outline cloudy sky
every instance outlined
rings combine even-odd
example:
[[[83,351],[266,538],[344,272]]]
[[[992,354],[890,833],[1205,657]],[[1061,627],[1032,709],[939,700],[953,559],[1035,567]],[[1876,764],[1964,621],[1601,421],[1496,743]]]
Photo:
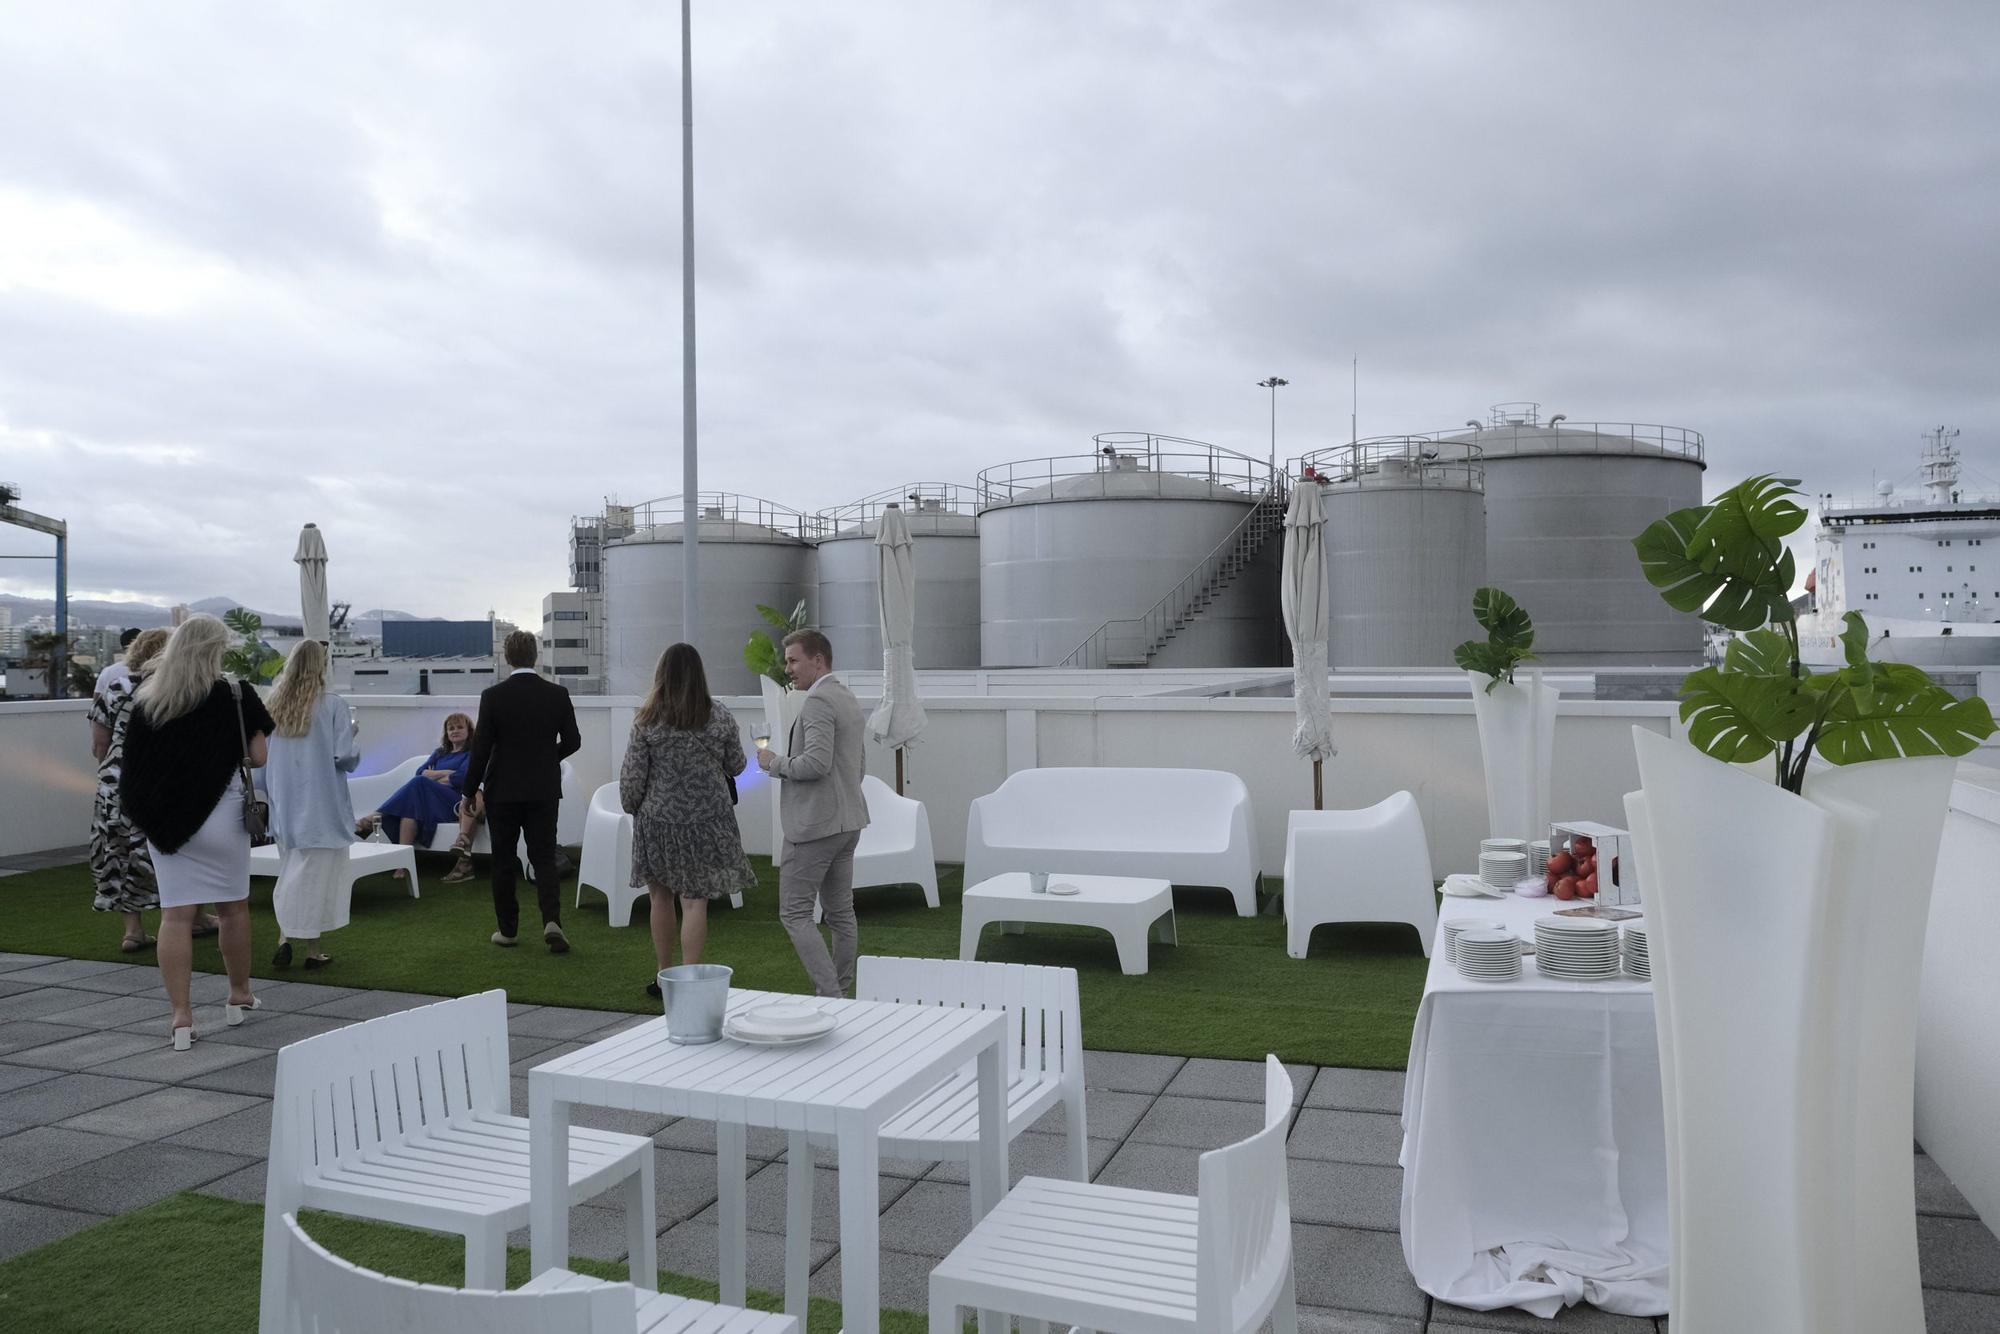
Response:
[[[2000,271],[1992,243],[2000,183],[2000,11],[1990,4],[1329,2],[698,0],[695,19],[702,483],[816,510],[912,480],[960,481],[1005,460],[1087,450],[1100,430],[1151,429],[1264,454],[1270,426],[1260,377],[1278,373],[1281,454],[1346,439],[1357,355],[1362,435],[1448,427],[1513,398],[1586,419],[1682,424],[1706,433],[1712,486],[1771,469],[1841,494],[1911,472],[1925,427],[1959,425],[1974,482],[2000,486]],[[426,614],[538,618],[540,595],[564,584],[568,516],[680,490],[679,40],[671,3],[0,3],[0,477],[73,526],[75,594],[173,601],[220,594],[283,609],[297,596],[290,551],[302,521],[327,530],[335,597]],[[0,591],[46,594],[46,565],[6,562]],[[1,530],[0,552],[47,549]]]

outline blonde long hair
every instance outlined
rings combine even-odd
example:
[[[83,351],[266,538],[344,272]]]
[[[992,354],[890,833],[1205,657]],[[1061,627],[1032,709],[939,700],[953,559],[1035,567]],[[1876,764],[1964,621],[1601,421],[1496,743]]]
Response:
[[[127,669],[135,679],[143,676],[150,667],[153,661],[164,649],[170,640],[171,631],[161,628],[152,628],[144,631],[134,639],[126,654]]]
[[[194,711],[207,697],[221,674],[221,664],[230,644],[230,632],[218,618],[197,613],[176,629],[154,668],[134,693],[135,702],[144,710],[148,722],[157,727]]]
[[[317,705],[325,692],[328,658],[327,650],[319,640],[306,639],[292,652],[266,703],[279,736],[302,737],[310,733]]]

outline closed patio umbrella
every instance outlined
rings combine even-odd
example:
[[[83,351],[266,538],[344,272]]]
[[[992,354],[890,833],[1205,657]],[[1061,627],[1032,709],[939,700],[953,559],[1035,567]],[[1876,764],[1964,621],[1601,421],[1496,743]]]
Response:
[[[904,773],[904,747],[925,728],[927,720],[917,689],[912,646],[916,594],[912,541],[906,517],[899,505],[889,504],[881,514],[876,539],[878,562],[878,607],[884,656],[882,698],[868,725],[873,740],[896,749],[896,792],[902,794]]]
[[[320,532],[315,524],[307,523],[302,529],[294,559],[300,568],[301,605],[304,637],[330,643],[330,613],[326,574],[328,554]]]
[[[1295,485],[1286,517],[1281,578],[1282,610],[1294,660],[1294,696],[1296,724],[1292,743],[1294,752],[1313,761],[1314,810],[1323,807],[1323,761],[1337,753],[1332,738],[1327,665],[1329,616],[1324,549],[1324,522],[1319,483],[1302,480]]]

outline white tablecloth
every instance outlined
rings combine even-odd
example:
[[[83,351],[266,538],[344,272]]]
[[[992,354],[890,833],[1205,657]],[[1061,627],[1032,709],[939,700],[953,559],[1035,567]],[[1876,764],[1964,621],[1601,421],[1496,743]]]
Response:
[[[1577,983],[1542,978],[1528,957],[1518,983],[1487,984],[1468,981],[1445,959],[1441,938],[1433,953],[1413,1036],[1405,1094],[1401,1234],[1407,1264],[1420,1287],[1437,1298],[1484,1310],[1517,1305],[1545,1318],[1582,1299],[1615,1313],[1647,1316],[1665,1314],[1668,1243],[1663,1107],[1650,982]],[[1534,918],[1568,905],[1552,899],[1446,899],[1439,925],[1458,915],[1491,917],[1532,942]]]

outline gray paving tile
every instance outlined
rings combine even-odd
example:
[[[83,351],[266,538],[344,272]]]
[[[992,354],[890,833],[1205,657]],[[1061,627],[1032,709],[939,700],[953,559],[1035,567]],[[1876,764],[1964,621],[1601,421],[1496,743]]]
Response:
[[[8,1055],[11,1063],[62,1070],[85,1070],[156,1048],[165,1037],[148,1037],[133,1033],[111,1030],[82,1034],[38,1047],[15,1051]]]
[[[1430,1300],[1414,1283],[1405,1266],[1399,1237],[1393,1234],[1367,1230],[1294,1223],[1294,1241],[1297,1295],[1301,1305],[1423,1319]]]
[[[225,974],[196,973],[193,978],[190,989],[191,1001],[198,1009],[204,1007],[220,1007],[227,999],[230,992],[230,984]],[[219,1022],[220,1015],[200,1017],[211,1022]],[[255,979],[251,982],[253,995],[255,990]]]
[[[693,1218],[716,1201],[718,1196],[716,1163],[713,1156],[677,1150],[657,1149],[655,1153],[655,1207],[656,1225],[662,1231],[675,1224]],[[754,1162],[751,1167],[753,1174],[758,1168]]]
[[[133,1145],[133,1140],[51,1126],[35,1126],[0,1140],[0,1191],[12,1192],[33,1181],[118,1152]]]
[[[1199,1099],[1162,1095],[1149,1109],[1131,1133],[1132,1140],[1206,1149],[1221,1147],[1247,1137],[1263,1127],[1263,1109],[1259,1104],[1215,1099]]]
[[[1519,1308],[1479,1311],[1436,1300],[1432,1304],[1432,1329],[1440,1325],[1484,1332],[1497,1330],[1518,1331],[1577,1331],[1581,1334],[1654,1334],[1654,1318],[1619,1315],[1604,1311],[1587,1303],[1580,1303],[1564,1308],[1552,1319],[1544,1319]]]
[[[1140,1094],[1111,1090],[1087,1090],[1085,1097],[1085,1121],[1089,1137],[1122,1140],[1130,1135],[1156,1100],[1155,1095]],[[1064,1133],[1066,1129],[1064,1114],[1059,1104],[1034,1125],[1033,1129],[1046,1133]]]
[[[235,1100],[236,1107],[228,1113],[182,1129],[164,1138],[167,1143],[218,1152],[257,1157],[268,1152],[272,1114],[272,1101],[266,1098],[196,1089],[192,1086],[176,1086],[181,1092],[203,1092],[205,1096]]]
[[[886,1246],[880,1251],[879,1304],[882,1308],[913,1312],[922,1317],[928,1310],[929,1275],[938,1262],[933,1257],[890,1250]],[[837,1256],[814,1271],[809,1282],[811,1296],[837,1300],[840,1294],[840,1267]]]
[[[880,1175],[906,1178],[912,1180],[920,1179],[930,1175],[937,1165],[934,1161],[883,1157],[878,1159],[877,1167]],[[830,1142],[822,1142],[814,1147],[815,1166],[838,1168],[840,1157],[837,1145]]]
[[[31,983],[18,983],[7,981],[4,976],[0,976],[0,997],[10,996],[23,992],[37,989],[37,984]]]
[[[360,991],[313,1007],[313,1013],[355,1020],[372,1019],[436,1003],[445,998],[432,995],[391,991]]]
[[[510,1067],[523,1074],[534,1066],[581,1048],[586,1044],[533,1035],[509,1034],[509,1055]]]
[[[2000,1297],[1987,1294],[1926,1289],[1923,1293],[1926,1327],[1925,1334],[1991,1334],[2000,1328]],[[4,1228],[0,1228],[0,1235],[4,1235]]]
[[[60,1123],[65,1128],[144,1141],[167,1138],[257,1105],[259,1100],[237,1094],[170,1085],[132,1099],[88,1112]]]
[[[1918,1214],[1932,1214],[1966,1218],[1977,1217],[1977,1213],[1930,1155],[1920,1153],[1914,1157],[1917,1207]]]
[[[617,1012],[553,1007],[544,1007],[509,1021],[509,1035],[547,1038],[568,1042],[601,1027],[622,1016]]]
[[[51,1243],[105,1220],[101,1215],[10,1200],[0,1199],[0,1262]]]
[[[539,1005],[526,1003],[510,1002],[507,1007],[507,1012],[510,1022],[516,1017],[544,1007]]]
[[[645,1024],[661,1022],[661,1015],[638,1015],[624,1014],[616,1017],[606,1024],[583,1035],[582,1040],[593,1043],[630,1030]]]
[[[1917,1225],[1922,1283],[1927,1287],[2000,1294],[2000,1241],[1978,1220],[1919,1215]]]
[[[127,966],[123,964],[96,960],[58,959],[52,962],[26,967],[10,972],[10,981],[31,981],[43,984],[63,984],[75,979],[103,973],[123,971]]]
[[[30,990],[21,991],[0,999],[0,1024],[21,1020],[41,1020],[46,1022],[49,1015],[79,1008],[103,998],[101,994],[64,986],[38,986]]]
[[[1400,1200],[1403,1174],[1400,1168],[1351,1163],[1294,1160],[1288,1164],[1292,1211],[1295,1222],[1326,1224],[1399,1232],[1400,1225]]]
[[[7,952],[0,952],[0,974],[9,973],[59,961],[60,956]]]
[[[255,981],[254,990],[266,1009],[282,1012],[304,1011],[345,998],[366,994],[358,989],[290,980],[269,980],[260,978]]]
[[[156,1090],[160,1083],[111,1077],[95,1072],[65,1074],[0,1095],[0,1118],[40,1125],[50,1125],[80,1114]]]
[[[1100,1184],[1174,1194],[1195,1194],[1197,1189],[1199,1150],[1184,1147],[1127,1141],[1093,1179]]]
[[[1028,1175],[1069,1179],[1068,1141],[1066,1134],[1029,1131],[1015,1137],[1009,1145],[1008,1163],[1010,1187]],[[1090,1178],[1095,1179],[1119,1148],[1119,1140],[1091,1138],[1087,1140],[1087,1170]],[[965,1162],[941,1162],[929,1172],[926,1179],[960,1185],[969,1185],[969,1173]]]
[[[272,1014],[261,1010],[246,1016],[244,1023],[233,1028],[217,1024],[204,1031],[203,1040],[238,1046],[275,1050],[301,1040],[348,1027],[355,1021],[315,1012],[306,1013]]]
[[[265,1198],[267,1167],[265,1162],[259,1161],[197,1188],[200,1193],[241,1202],[261,1205]]]
[[[1156,1095],[1163,1092],[1187,1060],[1181,1056],[1094,1051],[1085,1050],[1085,1075],[1087,1088]]]
[[[189,1087],[213,1089],[267,1098],[274,1096],[276,1059],[275,1053],[260,1053],[252,1060],[201,1073],[181,1081]]]
[[[78,1036],[88,1030],[36,1020],[0,1021],[0,1057],[16,1051],[42,1046],[66,1038]]]
[[[713,1155],[716,1149],[714,1123],[696,1118],[684,1118],[675,1122],[653,1138],[660,1147]],[[747,1156],[753,1159],[771,1160],[783,1157],[788,1138],[783,1132],[764,1128],[752,1128],[747,1135]]]
[[[970,1231],[969,1198],[966,1188],[929,1180],[917,1182],[882,1214],[880,1245],[884,1249],[942,1259]]]
[[[716,1225],[691,1219],[666,1230],[659,1239],[658,1262],[662,1270],[715,1281],[719,1275],[719,1233]],[[749,1288],[781,1294],[784,1286],[784,1238],[779,1235],[752,1231],[746,1237],[746,1269]],[[815,1240],[809,1251],[812,1264],[821,1265],[835,1252],[834,1242]]]
[[[1163,1091],[1172,1096],[1248,1101],[1261,1104],[1264,1100],[1265,1069],[1262,1061],[1191,1058]],[[1312,1065],[1288,1064],[1284,1067],[1292,1080],[1294,1105],[1302,1101],[1314,1080],[1316,1069]]]
[[[120,1059],[96,1068],[96,1072],[121,1077],[175,1083],[185,1082],[229,1066],[255,1060],[264,1054],[263,1049],[202,1040],[197,1040],[189,1051],[174,1051],[162,1038],[156,1049]]]
[[[1287,1152],[1290,1157],[1394,1166],[1399,1160],[1402,1137],[1400,1118],[1389,1114],[1307,1108],[1298,1114],[1287,1140]]]
[[[51,1013],[46,1021],[91,1030],[98,1030],[143,1024],[164,1029],[167,1025],[156,1022],[165,1019],[171,1012],[171,1005],[162,994],[138,994],[107,997],[96,993],[78,993],[78,999],[83,1002],[78,1008]]]
[[[22,1087],[56,1077],[59,1072],[49,1069],[0,1063],[0,1094]]]
[[[128,995],[164,991],[158,967],[118,965],[115,971],[108,971],[75,978],[64,984],[72,988],[107,995]]]
[[[775,1161],[756,1170],[748,1181],[746,1191],[746,1218],[751,1229],[782,1234],[786,1231],[786,1194],[788,1187],[788,1164]],[[837,1243],[839,1230],[838,1172],[817,1165],[814,1170],[813,1237]],[[889,1207],[918,1183],[906,1179],[884,1175],[878,1178],[878,1214]],[[713,1202],[696,1215],[697,1220],[719,1225],[718,1206]],[[710,1184],[714,1180],[711,1166]]]
[[[1306,1107],[1382,1112],[1401,1114],[1406,1076],[1404,1072],[1329,1067],[1320,1069],[1305,1099]]]
[[[573,1207],[570,1216],[569,1247],[571,1256],[609,1262],[625,1260],[628,1254],[626,1216],[621,1204],[617,1209],[588,1204]],[[509,1245],[523,1249],[530,1248],[530,1230],[524,1227],[509,1234]]]
[[[248,1166],[252,1159],[157,1143],[138,1145],[38,1180],[13,1192],[17,1198],[62,1207],[75,1207],[108,1214],[120,1213],[156,1202],[182,1190],[192,1189]]]
[[[1301,1334],[1424,1334],[1422,1323],[1418,1321],[1360,1312],[1348,1312],[1301,1306],[1298,1313]]]

